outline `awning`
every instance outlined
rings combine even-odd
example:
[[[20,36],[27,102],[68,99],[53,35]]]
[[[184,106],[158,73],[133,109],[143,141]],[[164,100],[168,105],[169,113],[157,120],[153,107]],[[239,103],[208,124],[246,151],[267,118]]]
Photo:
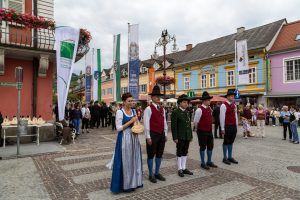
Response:
[[[300,94],[269,94],[271,95],[266,95],[263,97],[274,98],[281,98],[292,97],[296,97],[300,98]]]

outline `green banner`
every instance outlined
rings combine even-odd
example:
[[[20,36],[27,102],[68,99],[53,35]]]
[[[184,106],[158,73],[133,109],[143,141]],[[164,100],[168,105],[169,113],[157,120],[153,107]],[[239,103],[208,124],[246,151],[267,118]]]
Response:
[[[120,63],[120,34],[116,35],[114,35],[114,55],[113,59],[114,65],[114,71],[115,75],[114,80],[114,99],[116,102],[120,102],[121,100],[121,80]]]
[[[102,87],[101,72],[101,49],[97,49],[97,67],[99,75],[98,80],[98,101],[101,102],[102,98],[102,89],[101,85]]]

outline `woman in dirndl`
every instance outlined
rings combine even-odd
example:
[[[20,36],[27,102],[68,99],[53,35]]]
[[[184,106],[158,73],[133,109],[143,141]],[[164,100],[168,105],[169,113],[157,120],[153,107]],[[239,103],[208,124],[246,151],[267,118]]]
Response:
[[[112,167],[112,171],[111,188],[110,188],[113,193],[128,192],[135,190],[136,188],[143,187],[143,180],[142,157],[141,146],[139,140],[138,135],[132,133],[131,128],[138,119],[137,119],[135,110],[132,109],[133,103],[133,99],[131,93],[126,93],[122,95],[123,108],[117,111],[116,116],[116,126],[118,133],[116,145],[114,155]]]

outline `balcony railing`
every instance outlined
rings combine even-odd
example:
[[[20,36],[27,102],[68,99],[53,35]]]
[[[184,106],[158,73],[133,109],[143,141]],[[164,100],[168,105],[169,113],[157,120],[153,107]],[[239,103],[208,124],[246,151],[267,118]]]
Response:
[[[1,30],[0,31],[0,42],[1,46],[8,46],[12,47],[32,49],[36,50],[49,51],[53,51],[54,49],[54,45],[55,41],[54,36],[54,31],[55,30],[39,28],[41,29],[35,29],[29,28],[22,24],[19,24],[15,22],[7,21],[0,21]]]
[[[29,28],[22,24],[19,24],[15,22],[1,20],[0,23],[0,46],[20,48],[43,51],[54,52],[55,36],[55,31],[52,29],[39,28],[37,29]],[[79,61],[89,50],[89,45],[83,44],[79,40],[75,62]]]

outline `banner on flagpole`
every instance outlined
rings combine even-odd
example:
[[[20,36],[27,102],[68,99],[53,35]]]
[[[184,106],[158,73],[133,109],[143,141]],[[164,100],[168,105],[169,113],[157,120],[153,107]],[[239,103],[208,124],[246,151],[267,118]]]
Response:
[[[114,35],[113,46],[113,62],[114,68],[113,72],[114,80],[114,101],[121,102],[121,88],[120,84],[121,80],[120,67],[120,34],[116,35]]]
[[[85,100],[86,102],[90,102],[92,97],[92,66],[93,66],[92,61],[93,58],[92,53],[93,55],[92,51],[90,51],[86,54],[85,58],[85,62],[86,66],[85,71]]]
[[[139,98],[139,76],[140,68],[139,51],[138,32],[139,24],[134,24],[136,25],[129,25],[129,36],[128,34],[129,44],[128,50],[129,56],[129,65],[128,69],[129,69],[128,79],[129,83],[128,86],[128,90],[132,95],[134,100],[138,100]]]
[[[71,77],[73,71],[76,54],[78,45],[79,35],[79,30],[71,27],[58,27],[55,31],[55,48],[56,52],[57,74],[57,86],[58,106],[59,120],[63,120],[65,113],[65,107],[68,94]]]
[[[241,41],[237,41],[236,46],[237,44],[236,50],[237,48],[237,58],[236,56],[237,62],[238,80],[238,84],[249,84],[249,74],[248,57],[247,40],[239,40]]]
[[[102,100],[101,93],[102,87],[101,89],[102,84],[101,77],[101,49],[97,49],[97,71],[94,72],[95,81],[96,79],[97,81],[97,100],[95,97],[94,100],[102,101],[100,100]]]
[[[150,93],[152,93],[153,88],[155,85],[155,80],[156,82],[155,77],[155,67],[152,67],[148,69],[148,78],[149,82],[148,91]]]

